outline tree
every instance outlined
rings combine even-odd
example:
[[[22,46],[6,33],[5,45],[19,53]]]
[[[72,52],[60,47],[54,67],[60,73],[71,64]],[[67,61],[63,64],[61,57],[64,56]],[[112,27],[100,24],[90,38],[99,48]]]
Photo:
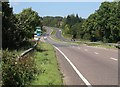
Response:
[[[56,27],[60,27],[61,25],[62,20],[63,18],[59,16],[54,17],[50,16],[45,16],[47,17],[43,17],[43,25],[47,26]]]
[[[33,37],[33,34],[35,30],[36,25],[37,26],[41,26],[42,29],[42,26],[41,19],[38,14],[38,13],[34,11],[30,8],[26,8],[28,9],[23,9],[23,11],[21,13],[17,14],[16,15],[17,20],[18,18],[18,23],[17,23],[19,27],[23,29],[25,33],[24,37],[25,39],[29,39],[29,38]]]
[[[70,14],[72,15],[69,15],[65,18],[63,20],[63,25],[61,26],[65,29],[62,31],[65,31],[64,33],[67,34],[71,34],[71,36],[75,36],[77,39],[78,31],[78,26],[77,28],[78,23],[80,23],[84,20],[82,18],[77,15],[79,14],[73,15],[75,14]],[[69,28],[66,28],[66,26],[69,26]],[[66,31],[67,30],[67,33]]]
[[[85,26],[85,31],[88,35],[89,36],[90,36],[89,40],[94,41],[112,42],[116,42],[120,40],[120,36],[119,32],[120,32],[119,26],[120,28],[120,24],[119,20],[120,22],[119,15],[120,17],[119,13],[120,15],[119,3],[117,2],[103,2],[99,8],[95,13],[90,15],[86,20],[84,24],[87,24],[83,26]],[[83,36],[86,37],[86,34]]]
[[[2,40],[3,48],[14,48],[20,45],[21,42],[23,38],[22,33],[24,32],[19,28],[18,28],[16,23],[17,21],[16,17],[13,15],[12,8],[10,7],[8,2],[3,2],[2,5]]]

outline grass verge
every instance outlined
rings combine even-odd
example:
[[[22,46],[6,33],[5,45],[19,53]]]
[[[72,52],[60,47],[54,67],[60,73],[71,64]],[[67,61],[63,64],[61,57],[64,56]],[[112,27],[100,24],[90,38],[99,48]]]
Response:
[[[63,37],[69,39],[73,38],[71,37],[73,36],[69,34],[65,34],[63,30],[62,35]]]
[[[102,42],[98,43],[96,43],[92,42],[94,43],[90,42],[84,42],[80,41],[82,42],[76,42],[74,43],[81,44],[86,44],[87,46],[91,46],[104,48],[111,49],[118,49],[114,46],[112,46],[105,43],[100,43]]]
[[[46,43],[40,42],[37,47],[37,49],[35,55],[36,64],[38,69],[39,69],[39,73],[36,77],[36,79],[31,82],[31,85],[61,85],[63,84],[62,77],[62,76],[59,70],[57,61],[54,49],[50,44]]]
[[[55,35],[56,34],[56,30],[52,29],[53,30],[51,34],[51,35]]]
[[[67,42],[73,44],[77,44],[81,45],[86,44],[87,46],[91,46],[104,48],[111,49],[117,49],[117,47],[110,45],[109,45],[105,43],[100,42],[96,43],[93,42],[93,43],[88,40],[81,39],[77,39],[76,38],[77,42]],[[64,34],[64,32],[62,32],[62,36],[65,38],[71,39],[71,35],[67,34]],[[54,37],[51,38],[55,39],[53,40],[60,41],[58,38]],[[56,32],[53,30],[52,35],[55,35]]]
[[[57,38],[56,37],[55,35],[57,31],[55,29],[51,29],[53,30],[51,34],[51,38],[54,38],[52,39],[58,42],[62,41],[61,40]]]

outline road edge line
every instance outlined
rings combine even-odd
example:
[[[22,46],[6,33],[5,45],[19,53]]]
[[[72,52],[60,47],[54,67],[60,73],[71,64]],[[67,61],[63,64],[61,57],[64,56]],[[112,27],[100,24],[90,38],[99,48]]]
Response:
[[[67,57],[60,49],[53,45],[53,47],[59,51],[65,58],[69,63],[78,75],[88,87],[92,87],[92,86],[87,80],[79,71],[75,66]]]

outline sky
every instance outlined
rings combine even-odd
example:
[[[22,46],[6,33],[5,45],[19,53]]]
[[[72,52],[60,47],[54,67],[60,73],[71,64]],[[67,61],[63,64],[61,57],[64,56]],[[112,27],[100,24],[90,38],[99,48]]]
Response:
[[[101,2],[10,2],[10,6],[13,7],[13,12],[17,14],[18,13],[20,13],[23,9],[31,7],[34,11],[38,12],[38,13],[41,17],[48,16],[60,16],[64,17],[71,14],[78,14],[80,17],[85,18],[86,18],[91,14],[95,12],[95,10],[97,10],[101,4]]]

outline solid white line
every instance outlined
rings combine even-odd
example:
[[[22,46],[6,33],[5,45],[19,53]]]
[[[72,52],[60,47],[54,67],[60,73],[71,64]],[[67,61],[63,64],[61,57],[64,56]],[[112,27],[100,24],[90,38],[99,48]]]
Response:
[[[99,54],[100,53],[94,52],[95,54]]]
[[[110,59],[117,61],[118,59],[111,57]]]
[[[59,51],[59,48],[55,47],[57,46],[54,46],[64,57],[70,64],[75,71],[78,75],[84,82],[88,87],[92,87],[92,86],[87,80],[86,78],[85,80],[85,78],[78,70],[75,66],[74,64],[73,66],[73,64],[67,57],[60,49]]]

